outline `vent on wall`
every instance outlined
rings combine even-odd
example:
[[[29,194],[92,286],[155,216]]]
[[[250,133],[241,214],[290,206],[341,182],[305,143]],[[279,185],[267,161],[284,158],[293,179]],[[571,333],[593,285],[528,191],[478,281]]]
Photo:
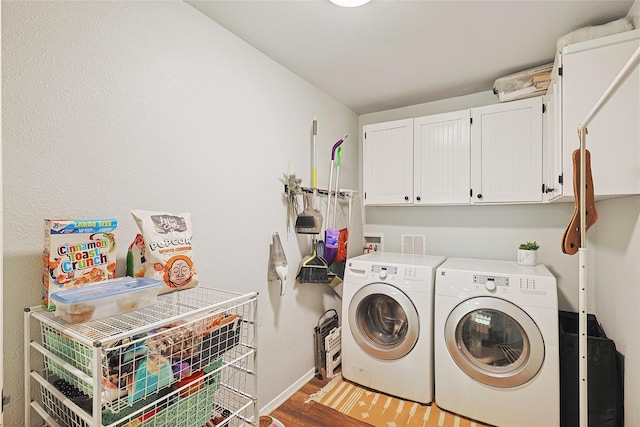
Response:
[[[402,253],[407,254],[426,254],[426,240],[424,235],[402,235]]]

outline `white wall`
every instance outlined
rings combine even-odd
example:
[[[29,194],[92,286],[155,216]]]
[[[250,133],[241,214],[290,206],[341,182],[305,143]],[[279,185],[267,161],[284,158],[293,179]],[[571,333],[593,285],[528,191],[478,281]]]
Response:
[[[599,202],[597,206],[598,210],[598,227],[595,238],[596,242],[593,246],[597,252],[596,262],[589,265],[589,270],[595,279],[595,292],[588,295],[595,305],[595,312],[608,337],[614,340],[617,350],[624,356],[625,400],[625,426],[640,426],[640,410],[637,404],[640,398],[640,331],[638,327],[638,312],[640,304],[640,196],[635,196]]]
[[[2,13],[4,208],[4,293],[5,393],[11,395],[12,403],[6,407],[5,423],[12,426],[23,425],[22,308],[39,304],[43,218],[114,218],[118,220],[118,275],[124,275],[126,249],[137,231],[129,210],[142,209],[192,213],[195,263],[202,285],[245,292],[259,291],[259,406],[279,404],[280,394],[313,372],[313,329],[320,315],[330,308],[339,308],[340,301],[326,285],[293,285],[300,259],[310,253],[309,237],[287,233],[282,178],[289,162],[309,186],[312,117],[318,116],[318,184],[327,186],[331,145],[344,134],[358,135],[357,115],[249,46],[182,1],[118,2],[3,2]],[[279,232],[292,270],[287,295],[280,297],[278,283],[267,281],[269,246],[273,232]],[[354,137],[344,145],[340,186],[344,188],[358,188],[358,148]]]

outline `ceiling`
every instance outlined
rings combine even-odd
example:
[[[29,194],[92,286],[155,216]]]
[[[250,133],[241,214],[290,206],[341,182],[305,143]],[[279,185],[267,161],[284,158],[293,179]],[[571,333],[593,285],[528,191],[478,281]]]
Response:
[[[571,0],[567,1],[553,0],[536,1],[516,0],[487,1],[483,0],[376,0],[357,8],[343,8],[324,0],[264,0],[256,1],[234,0],[184,0],[189,4],[291,71],[359,114],[364,114],[491,90],[496,79],[515,72],[552,62],[555,56],[557,40],[565,34],[588,25],[600,25],[626,16],[635,1],[631,0]]]

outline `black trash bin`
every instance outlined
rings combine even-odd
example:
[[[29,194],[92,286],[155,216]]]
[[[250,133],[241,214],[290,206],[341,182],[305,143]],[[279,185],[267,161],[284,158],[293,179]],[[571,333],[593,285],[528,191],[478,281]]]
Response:
[[[588,423],[589,427],[624,427],[623,386],[623,374],[622,357],[616,350],[615,343],[607,337],[603,329],[594,315],[588,314],[587,319],[587,354],[588,404],[589,408]],[[574,427],[579,426],[579,320],[578,313],[559,311],[560,369],[561,427]]]

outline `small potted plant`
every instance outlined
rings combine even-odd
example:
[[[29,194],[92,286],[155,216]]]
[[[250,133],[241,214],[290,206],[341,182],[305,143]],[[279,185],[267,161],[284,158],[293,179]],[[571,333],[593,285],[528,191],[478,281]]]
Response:
[[[535,266],[537,263],[537,251],[541,246],[535,241],[528,241],[528,242],[520,244],[518,251],[518,255],[517,260],[519,265],[530,266]]]

